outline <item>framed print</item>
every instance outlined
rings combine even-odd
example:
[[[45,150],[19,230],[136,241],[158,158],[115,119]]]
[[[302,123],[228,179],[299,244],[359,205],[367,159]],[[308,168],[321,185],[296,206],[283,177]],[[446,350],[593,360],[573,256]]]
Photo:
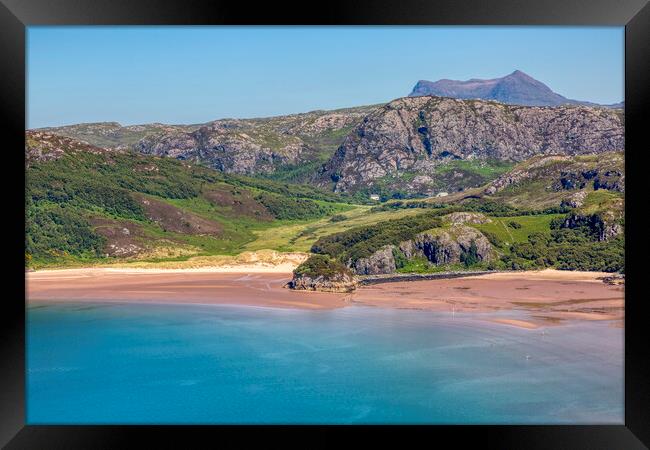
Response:
[[[415,437],[505,448],[646,448],[649,438],[646,303],[641,289],[644,252],[642,206],[644,112],[647,104],[649,7],[642,0],[617,3],[550,2],[526,5],[508,1],[468,2],[333,4],[316,13],[269,4],[259,8],[224,2],[2,2],[3,102],[8,173],[5,203],[15,209],[6,222],[26,239],[8,239],[7,285],[15,287],[5,300],[2,440],[8,448],[124,447],[144,438],[163,446],[189,446],[197,440],[240,446],[262,433],[273,437],[277,431],[320,435],[362,433],[381,439]]]

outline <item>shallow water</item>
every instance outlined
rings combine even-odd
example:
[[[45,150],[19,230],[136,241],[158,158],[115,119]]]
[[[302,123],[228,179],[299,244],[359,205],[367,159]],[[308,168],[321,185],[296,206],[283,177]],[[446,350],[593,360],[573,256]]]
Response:
[[[440,424],[623,423],[623,330],[605,322],[585,322],[533,330],[489,323],[473,317],[519,318],[516,313],[469,315],[364,307],[317,311],[230,306],[109,304],[31,303],[28,309],[27,336],[27,422],[31,424],[104,423],[422,423]]]

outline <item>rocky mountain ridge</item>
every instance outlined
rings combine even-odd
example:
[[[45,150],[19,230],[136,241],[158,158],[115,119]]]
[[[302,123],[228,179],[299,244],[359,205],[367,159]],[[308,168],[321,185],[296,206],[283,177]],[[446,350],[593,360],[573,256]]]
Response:
[[[477,100],[462,100],[439,97],[421,96],[397,99],[370,113],[345,139],[335,154],[323,167],[320,173],[320,184],[325,185],[332,183],[335,191],[342,192],[368,188],[379,183],[387,183],[393,187],[431,195],[438,190],[436,180],[442,167],[459,160],[479,162],[492,160],[517,162],[539,155],[579,155],[624,150],[624,131],[622,111],[582,106],[539,107],[505,105],[501,103]]]
[[[434,96],[449,97],[461,99],[473,99],[492,100],[508,104],[528,106],[557,106],[571,104],[575,105],[598,106],[621,108],[623,103],[608,105],[599,105],[595,103],[570,99],[556,93],[548,86],[519,70],[515,71],[503,77],[491,79],[479,79],[475,78],[463,81],[458,80],[442,79],[434,82],[425,80],[421,80],[417,82],[409,96]]]
[[[189,125],[175,125],[153,124],[122,126],[115,122],[83,124],[41,129],[36,131],[60,135],[101,147],[135,150],[141,153],[197,162],[228,173],[253,175],[258,174],[272,174],[282,167],[306,164],[319,165],[332,154],[347,133],[370,112],[377,106],[363,106],[329,111],[319,111],[266,118],[248,119],[221,119],[203,124]]]

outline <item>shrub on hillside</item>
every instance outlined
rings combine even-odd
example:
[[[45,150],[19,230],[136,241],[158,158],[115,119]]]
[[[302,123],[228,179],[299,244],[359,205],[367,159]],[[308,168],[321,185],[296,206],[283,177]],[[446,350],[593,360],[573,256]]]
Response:
[[[341,222],[347,220],[347,217],[344,215],[340,214],[336,214],[329,219],[329,221],[334,223],[339,222]]]
[[[331,278],[336,275],[345,274],[351,275],[350,271],[344,264],[325,255],[311,255],[308,259],[298,266],[293,272],[294,276],[304,276],[312,278],[316,278],[319,276],[323,276],[326,278]]]
[[[317,218],[321,217],[330,213],[331,208],[327,206],[323,206],[312,200],[301,198],[288,198],[273,194],[262,192],[255,199],[266,207],[266,208],[276,219],[283,220],[299,220]]]
[[[89,254],[93,256],[100,256],[106,239],[94,232],[88,222],[77,212],[72,208],[67,208],[57,205],[51,205],[47,207],[30,207],[27,212],[26,221],[25,252],[29,261],[36,258],[45,259],[61,254],[80,255]]]

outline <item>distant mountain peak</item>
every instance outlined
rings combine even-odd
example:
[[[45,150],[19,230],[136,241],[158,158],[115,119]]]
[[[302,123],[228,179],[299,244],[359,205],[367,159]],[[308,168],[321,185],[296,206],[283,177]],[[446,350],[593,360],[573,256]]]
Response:
[[[449,97],[463,99],[477,99],[498,101],[502,103],[529,106],[557,106],[565,104],[577,104],[599,106],[593,103],[569,99],[555,92],[545,84],[520,70],[516,69],[511,73],[500,78],[488,79],[473,78],[465,81],[445,79],[441,79],[437,81],[419,80],[416,84],[409,96],[432,96]]]

